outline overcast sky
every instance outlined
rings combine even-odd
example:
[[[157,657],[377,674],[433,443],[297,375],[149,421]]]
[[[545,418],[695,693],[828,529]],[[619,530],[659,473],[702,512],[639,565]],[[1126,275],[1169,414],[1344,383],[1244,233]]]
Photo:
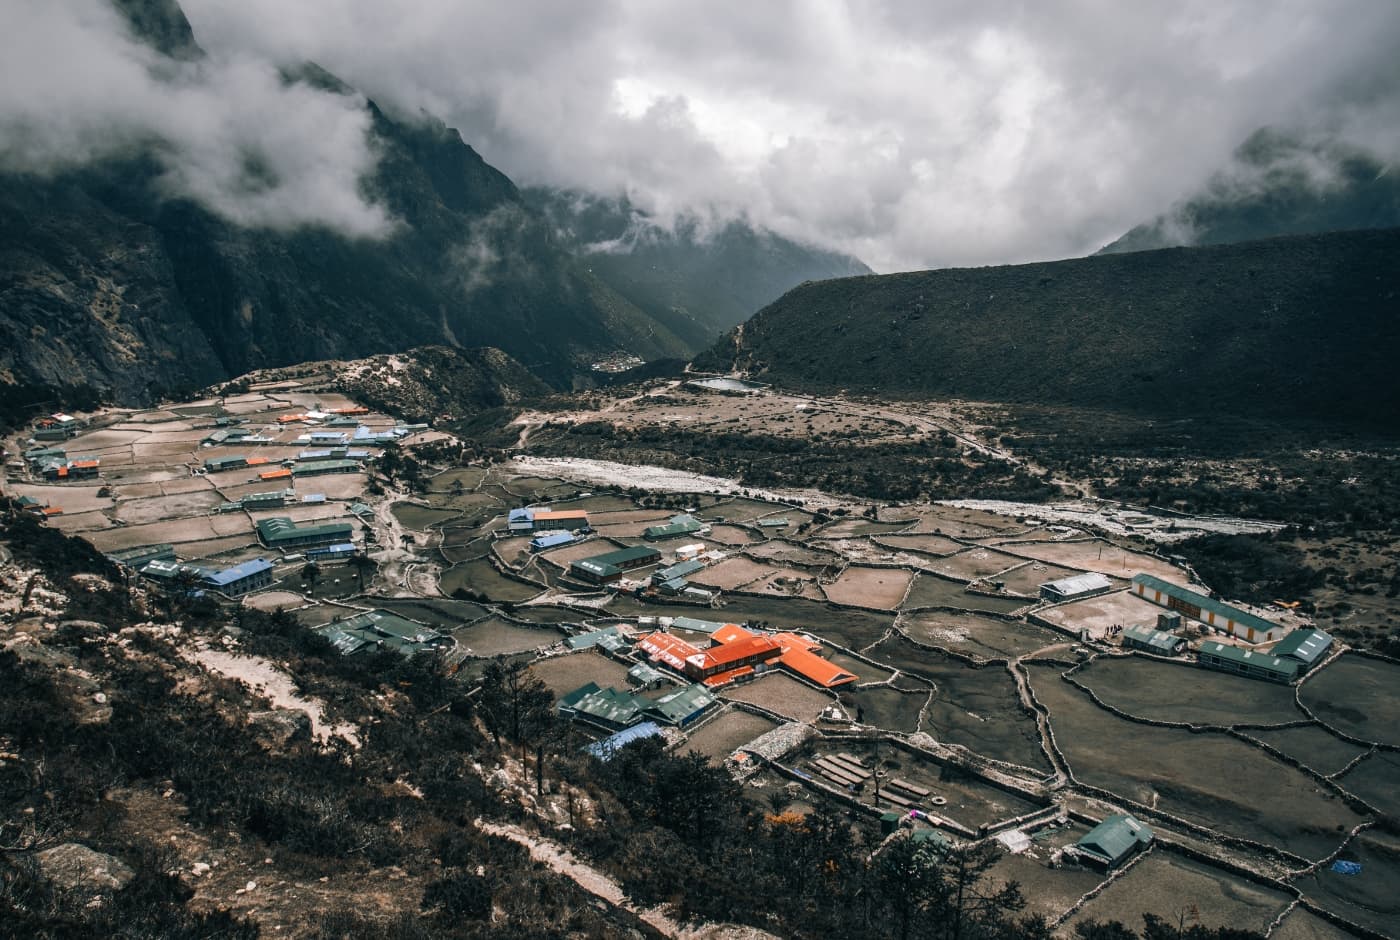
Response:
[[[355,101],[283,90],[269,80],[271,65],[314,60],[387,106],[439,115],[514,180],[628,194],[664,217],[680,209],[748,217],[783,234],[853,253],[878,270],[1001,263],[1087,254],[1194,191],[1250,132],[1265,124],[1296,126],[1354,141],[1389,157],[1400,152],[1400,4],[1385,0],[1285,0],[1177,2],[925,0],[906,2],[504,2],[484,0],[182,0],[211,62],[173,96],[91,0],[0,0],[5,16],[0,60],[0,161],[33,165],[100,152],[111,140],[156,133],[180,141],[169,184],[236,213],[235,168],[219,165],[218,153],[244,137],[276,167],[292,159],[292,171],[247,214],[250,221],[317,221],[361,234],[381,233],[393,222],[360,199],[351,182],[373,159]],[[63,47],[83,42],[78,79]],[[27,148],[13,145],[16,128],[26,128]]]

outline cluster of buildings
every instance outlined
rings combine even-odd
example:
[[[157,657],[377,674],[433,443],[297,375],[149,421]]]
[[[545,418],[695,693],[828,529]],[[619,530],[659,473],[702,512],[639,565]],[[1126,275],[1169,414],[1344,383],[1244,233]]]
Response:
[[[590,530],[588,514],[585,510],[550,510],[531,507],[512,509],[507,516],[507,529],[513,534],[522,534],[559,531],[578,532]]]
[[[75,479],[89,479],[97,477],[100,472],[100,458],[93,456],[81,456],[69,457],[65,449],[54,447],[35,447],[23,452],[23,457],[33,473],[51,481],[63,481]]]
[[[375,609],[323,625],[315,631],[327,638],[336,649],[344,655],[378,651],[382,649],[395,652],[407,658],[423,651],[437,651],[453,645],[451,638],[430,628],[387,611]]]
[[[223,568],[219,568],[178,562],[173,546],[168,543],[134,548],[110,553],[107,557],[121,565],[133,569],[147,579],[170,588],[180,588],[195,592],[203,590],[215,591],[228,597],[238,597],[270,586],[275,580],[273,563],[263,558],[256,558]]]
[[[1291,683],[1323,659],[1333,643],[1332,637],[1320,630],[1309,628],[1290,630],[1284,626],[1184,586],[1142,572],[1133,577],[1128,592],[1166,610],[1153,625],[1138,624],[1120,628],[1123,648],[1171,658],[1188,652],[1189,644],[1185,634],[1186,619],[1238,642],[1207,640],[1196,649],[1196,663],[1205,668],[1268,681]],[[1091,573],[1040,584],[1040,598],[1057,604],[1096,596],[1116,589],[1114,583],[1104,575]],[[1266,651],[1252,646],[1274,644]]]
[[[709,645],[704,649],[666,631],[656,631],[640,638],[635,647],[637,652],[647,657],[652,664],[665,667],[709,688],[716,688],[773,668],[782,668],[801,679],[825,689],[836,688],[857,682],[858,676],[821,657],[821,644],[805,636],[788,632],[769,634],[752,632],[735,624],[723,624],[709,633]],[[674,626],[689,618],[676,618]]]
[[[87,427],[87,421],[62,413],[56,413],[36,420],[31,436],[36,441],[57,441],[66,440],[75,435],[81,430]]]
[[[702,685],[691,684],[650,699],[641,693],[599,687],[596,683],[590,682],[558,699],[556,711],[563,717],[582,720],[609,730],[623,729],[648,721],[659,726],[688,727],[718,703],[718,699]]]

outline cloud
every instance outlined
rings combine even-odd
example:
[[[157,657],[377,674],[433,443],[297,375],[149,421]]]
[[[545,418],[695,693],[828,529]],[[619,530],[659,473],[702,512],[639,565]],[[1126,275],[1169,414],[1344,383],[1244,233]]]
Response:
[[[285,161],[286,180],[323,214],[369,212],[349,182],[367,165],[356,108],[321,95],[302,102],[270,88],[242,88],[236,70],[315,61],[400,114],[425,110],[456,126],[483,156],[518,181],[622,194],[666,224],[677,217],[746,218],[789,237],[855,254],[878,270],[1000,263],[1086,254],[1194,193],[1229,162],[1236,147],[1261,126],[1302,127],[1394,159],[1400,152],[1400,6],[1368,0],[1187,0],[1173,4],[1127,4],[1101,0],[805,0],[682,2],[540,0],[510,4],[478,0],[182,0],[200,41],[224,67],[204,79],[208,97],[170,121],[87,89],[74,103],[99,112],[81,123],[102,133],[101,104],[119,114],[126,134],[153,131],[184,143],[200,179],[179,182],[237,211],[241,162],[217,159],[248,138]],[[315,157],[300,166],[278,149],[304,136]],[[193,142],[180,129],[210,110],[216,115]],[[169,97],[137,67],[128,83]],[[319,114],[321,133],[298,134],[306,114]],[[260,140],[286,119],[288,140]],[[0,0],[32,11],[64,4]],[[256,107],[214,101],[225,90]],[[321,179],[314,166],[339,168]]]
[[[194,199],[241,225],[282,229],[308,225],[326,226],[356,237],[380,236],[393,228],[387,213],[361,196],[360,181],[376,164],[367,134],[370,120],[363,99],[286,83],[270,59],[233,49],[198,62],[173,62],[131,38],[113,9],[97,0],[9,0],[0,9],[0,169],[49,175],[107,157],[154,151],[164,169],[159,183],[170,194]]]

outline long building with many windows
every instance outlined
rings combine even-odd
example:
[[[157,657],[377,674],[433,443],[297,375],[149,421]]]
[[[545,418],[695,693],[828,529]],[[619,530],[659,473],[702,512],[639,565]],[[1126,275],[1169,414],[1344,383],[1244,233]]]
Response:
[[[1145,600],[1166,607],[1232,636],[1239,636],[1252,643],[1281,639],[1286,629],[1280,625],[1207,596],[1148,574],[1138,574],[1133,577],[1132,591]]]
[[[313,525],[299,525],[286,517],[275,517],[259,521],[257,527],[259,537],[264,544],[270,548],[281,550],[293,548],[341,543],[352,541],[353,528],[350,523],[325,523]]]

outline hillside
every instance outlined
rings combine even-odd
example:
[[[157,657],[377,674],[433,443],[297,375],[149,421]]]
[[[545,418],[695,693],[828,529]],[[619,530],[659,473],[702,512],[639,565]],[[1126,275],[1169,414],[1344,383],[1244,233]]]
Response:
[[[324,228],[273,230],[242,227],[187,199],[168,196],[159,145],[52,177],[0,173],[0,384],[66,390],[86,386],[121,402],[149,401],[164,392],[196,388],[257,368],[317,359],[348,358],[429,344],[500,347],[557,387],[568,387],[596,356],[622,350],[647,358],[682,355],[685,344],[576,263],[507,177],[489,165],[452,129],[424,117],[395,115],[365,101],[377,161],[364,191],[401,223],[384,239],[353,239]],[[118,6],[149,45],[181,60],[202,55],[175,0],[124,0]],[[284,80],[350,95],[334,77],[309,65]]]
[[[326,385],[372,407],[378,408],[413,422],[466,419],[484,411],[549,394],[551,389],[507,354],[495,348],[458,349],[438,345],[355,360],[310,362],[284,368],[256,370],[237,379],[237,385],[284,381],[294,377],[324,376]]]
[[[1100,251],[1107,254],[1187,245],[1225,244],[1288,235],[1400,226],[1400,179],[1388,164],[1367,153],[1331,141],[1313,142],[1270,127],[1254,133],[1236,152],[1231,166],[1215,175],[1201,192],[1147,223],[1139,225]]]
[[[693,217],[679,218],[671,228],[663,227],[624,197],[612,199],[545,188],[525,189],[525,200],[545,214],[564,245],[611,288],[690,345],[692,352],[705,348],[719,335],[804,281],[872,273],[867,266],[852,257],[803,245],[735,219],[709,229]]]
[[[1238,245],[1107,255],[1061,262],[851,278],[801,286],[766,308],[695,362],[698,368],[742,368],[761,381],[817,389],[1088,406],[1159,415],[1261,415],[1396,427],[1400,393],[1393,370],[1400,353],[1400,229],[1286,238]]]

